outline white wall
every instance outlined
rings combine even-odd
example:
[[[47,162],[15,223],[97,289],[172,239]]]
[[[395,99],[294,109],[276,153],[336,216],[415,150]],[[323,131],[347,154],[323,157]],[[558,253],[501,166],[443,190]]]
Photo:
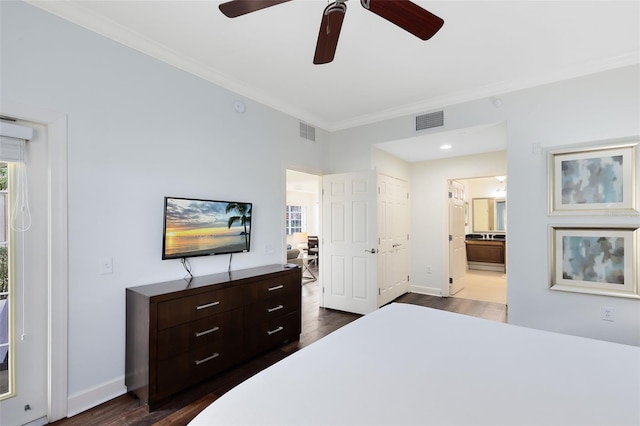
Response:
[[[375,169],[378,173],[397,178],[402,180],[409,181],[410,177],[410,167],[409,163],[375,147],[371,148],[371,169]]]
[[[546,157],[535,149],[538,143],[544,149],[600,140],[629,137],[637,138],[640,133],[640,67],[635,65],[502,95],[503,107],[494,108],[489,98],[444,107],[445,126],[429,132],[444,131],[506,121],[508,139],[507,156],[509,207],[508,252],[508,289],[509,323],[640,346],[640,305],[638,300],[551,291],[548,287],[548,228],[550,224],[565,223],[588,224],[591,218],[554,218],[547,215],[547,186]],[[436,242],[445,240],[446,230],[444,198],[438,195],[444,193],[446,177],[460,178],[475,175],[507,174],[506,170],[481,172],[473,168],[484,166],[470,158],[411,165],[412,220],[412,285],[426,291],[440,291],[444,285],[444,245]],[[367,168],[372,146],[379,142],[404,138],[412,135],[412,120],[410,116],[333,133],[331,138],[330,169],[335,172]],[[614,307],[616,322],[601,321],[601,306]],[[638,217],[609,217],[610,224],[639,224]],[[425,274],[424,266],[433,266],[432,274]]]
[[[548,227],[553,224],[573,225],[602,223],[602,218],[578,217],[552,217],[547,215],[547,157],[543,154],[534,153],[532,144],[540,143],[544,149],[628,137],[637,140],[640,133],[640,66],[633,66],[519,92],[504,98],[508,114],[509,223],[508,236],[508,289],[509,323],[640,346],[640,300],[552,291],[548,290]],[[640,217],[605,217],[606,224],[640,224]],[[601,310],[604,305],[615,309],[615,322],[601,321]],[[640,191],[640,173],[636,173],[636,190]],[[638,258],[629,260],[638,264]]]
[[[421,162],[412,164],[411,171],[412,224],[411,233],[413,251],[411,262],[411,281],[412,291],[427,294],[448,296],[448,279],[449,275],[448,258],[448,214],[447,179],[460,179],[481,176],[506,175],[506,162],[507,156],[505,151],[484,154]],[[430,269],[431,273],[426,272]]]
[[[237,95],[20,2],[1,2],[1,98],[68,114],[69,308],[69,392],[74,400],[92,393],[95,403],[104,384],[123,385],[124,363],[124,288],[184,276],[179,261],[160,261],[163,195],[230,198],[254,202],[254,244],[251,253],[234,257],[233,269],[283,261],[284,165],[294,164],[310,170],[338,172],[366,170],[378,165],[379,156],[371,153],[373,144],[414,136],[412,115],[330,134],[317,128],[317,143],[300,141],[297,120],[247,100],[247,112],[241,116],[232,109]],[[498,110],[486,99],[445,107],[445,125],[436,132],[506,121],[508,130],[509,254],[509,321],[515,324],[640,345],[640,308],[636,300],[548,291],[547,231],[549,224],[572,220],[550,218],[546,212],[546,157],[532,153],[532,143],[550,147],[640,134],[639,66],[633,66],[501,96],[505,105]],[[445,179],[504,173],[496,158],[488,163],[470,157],[411,165],[412,211],[412,284],[437,291],[444,281],[443,245],[437,243],[445,240]],[[197,275],[227,270],[227,257],[194,258],[192,267]],[[105,256],[113,256],[114,274],[98,275],[98,261]],[[600,321],[600,310],[603,305],[615,308],[616,322]],[[610,223],[629,222],[638,218],[614,217]],[[387,164],[392,170],[405,169],[401,163]],[[432,275],[423,270],[426,263],[434,266]],[[588,216],[575,222],[589,223]]]
[[[298,120],[248,100],[246,114],[237,114],[232,105],[239,96],[21,2],[1,2],[1,98],[68,114],[69,317],[69,379],[70,411],[82,409],[82,405],[99,402],[102,389],[124,389],[125,287],[181,278],[186,274],[178,260],[161,261],[163,199],[164,195],[238,200],[254,202],[252,253],[233,256],[232,269],[284,262],[284,172],[284,164],[296,164],[308,169],[323,170],[328,133],[317,128],[317,143],[299,139]],[[194,275],[227,271],[228,255],[192,259]],[[113,274],[99,275],[99,259],[113,257]]]

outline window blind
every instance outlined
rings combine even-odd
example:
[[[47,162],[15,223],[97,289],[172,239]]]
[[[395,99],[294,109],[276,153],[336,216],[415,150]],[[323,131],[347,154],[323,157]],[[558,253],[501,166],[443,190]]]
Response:
[[[33,130],[32,128],[0,120],[0,161],[5,162],[24,162],[24,145],[26,141],[32,139],[33,135]]]

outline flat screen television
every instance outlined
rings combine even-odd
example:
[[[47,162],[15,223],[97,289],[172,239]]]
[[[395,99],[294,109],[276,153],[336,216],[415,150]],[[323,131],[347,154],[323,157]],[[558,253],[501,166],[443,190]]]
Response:
[[[171,259],[246,252],[250,251],[251,231],[251,219],[252,203],[171,197],[165,197],[164,204],[164,225],[162,255],[162,259]]]

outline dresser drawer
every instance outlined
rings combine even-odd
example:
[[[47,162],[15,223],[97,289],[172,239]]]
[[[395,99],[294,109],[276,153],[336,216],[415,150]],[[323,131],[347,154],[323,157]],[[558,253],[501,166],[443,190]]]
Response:
[[[215,290],[208,292],[158,303],[157,313],[158,329],[160,330],[216,314],[234,309],[242,305],[242,289],[238,287],[231,287],[225,289]]]
[[[227,343],[218,342],[214,344],[208,345],[172,358],[166,359],[158,362],[157,377],[156,383],[157,387],[156,392],[160,395],[168,395],[179,389],[192,385],[224,370],[242,359],[242,352],[240,346],[233,346]]]
[[[248,327],[245,332],[245,350],[250,354],[256,354],[263,350],[274,346],[285,341],[298,339],[301,331],[301,322],[300,311],[266,321],[253,327]]]
[[[231,344],[239,344],[241,339],[242,327],[242,309],[237,309],[220,313],[198,320],[173,327],[164,329],[158,332],[157,341],[157,357],[159,360],[169,358],[177,355],[183,352],[189,351],[202,346],[206,346],[219,341],[225,341]]]
[[[291,291],[287,293],[282,293],[267,299],[258,301],[244,308],[244,322],[246,327],[252,327],[278,318],[289,314],[299,310],[300,302],[300,296]]]
[[[247,303],[280,297],[284,294],[294,294],[301,295],[301,280],[297,279],[301,276],[298,274],[289,274],[273,278],[272,278],[248,285],[247,287],[249,298]]]

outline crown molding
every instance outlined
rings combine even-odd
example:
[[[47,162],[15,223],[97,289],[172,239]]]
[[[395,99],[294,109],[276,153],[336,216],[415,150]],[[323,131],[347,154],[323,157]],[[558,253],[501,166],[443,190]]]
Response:
[[[626,54],[587,63],[527,79],[519,79],[487,85],[469,90],[458,92],[432,98],[426,101],[404,105],[397,108],[389,109],[343,121],[332,123],[327,130],[334,131],[343,130],[376,122],[412,115],[419,114],[453,105],[535,87],[570,79],[615,69],[627,66],[640,64],[640,51],[634,51]]]
[[[25,2],[100,35],[139,52],[217,85],[229,91],[270,107],[292,117],[302,120],[324,130],[330,127],[329,123],[317,116],[274,98],[257,89],[249,87],[244,83],[208,67],[196,60],[125,27],[114,21],[99,15],[82,6],[80,2],[29,0],[24,0]]]
[[[244,83],[204,65],[198,61],[129,29],[112,20],[107,19],[83,7],[80,2],[29,0],[25,2],[156,59],[215,84],[234,93],[267,106],[327,131],[337,131],[441,108],[452,105],[534,87],[640,63],[640,51],[634,51],[614,57],[592,62],[529,78],[501,82],[432,98],[425,101],[405,105],[336,122],[329,122],[309,112],[275,98],[254,87],[249,87]]]

